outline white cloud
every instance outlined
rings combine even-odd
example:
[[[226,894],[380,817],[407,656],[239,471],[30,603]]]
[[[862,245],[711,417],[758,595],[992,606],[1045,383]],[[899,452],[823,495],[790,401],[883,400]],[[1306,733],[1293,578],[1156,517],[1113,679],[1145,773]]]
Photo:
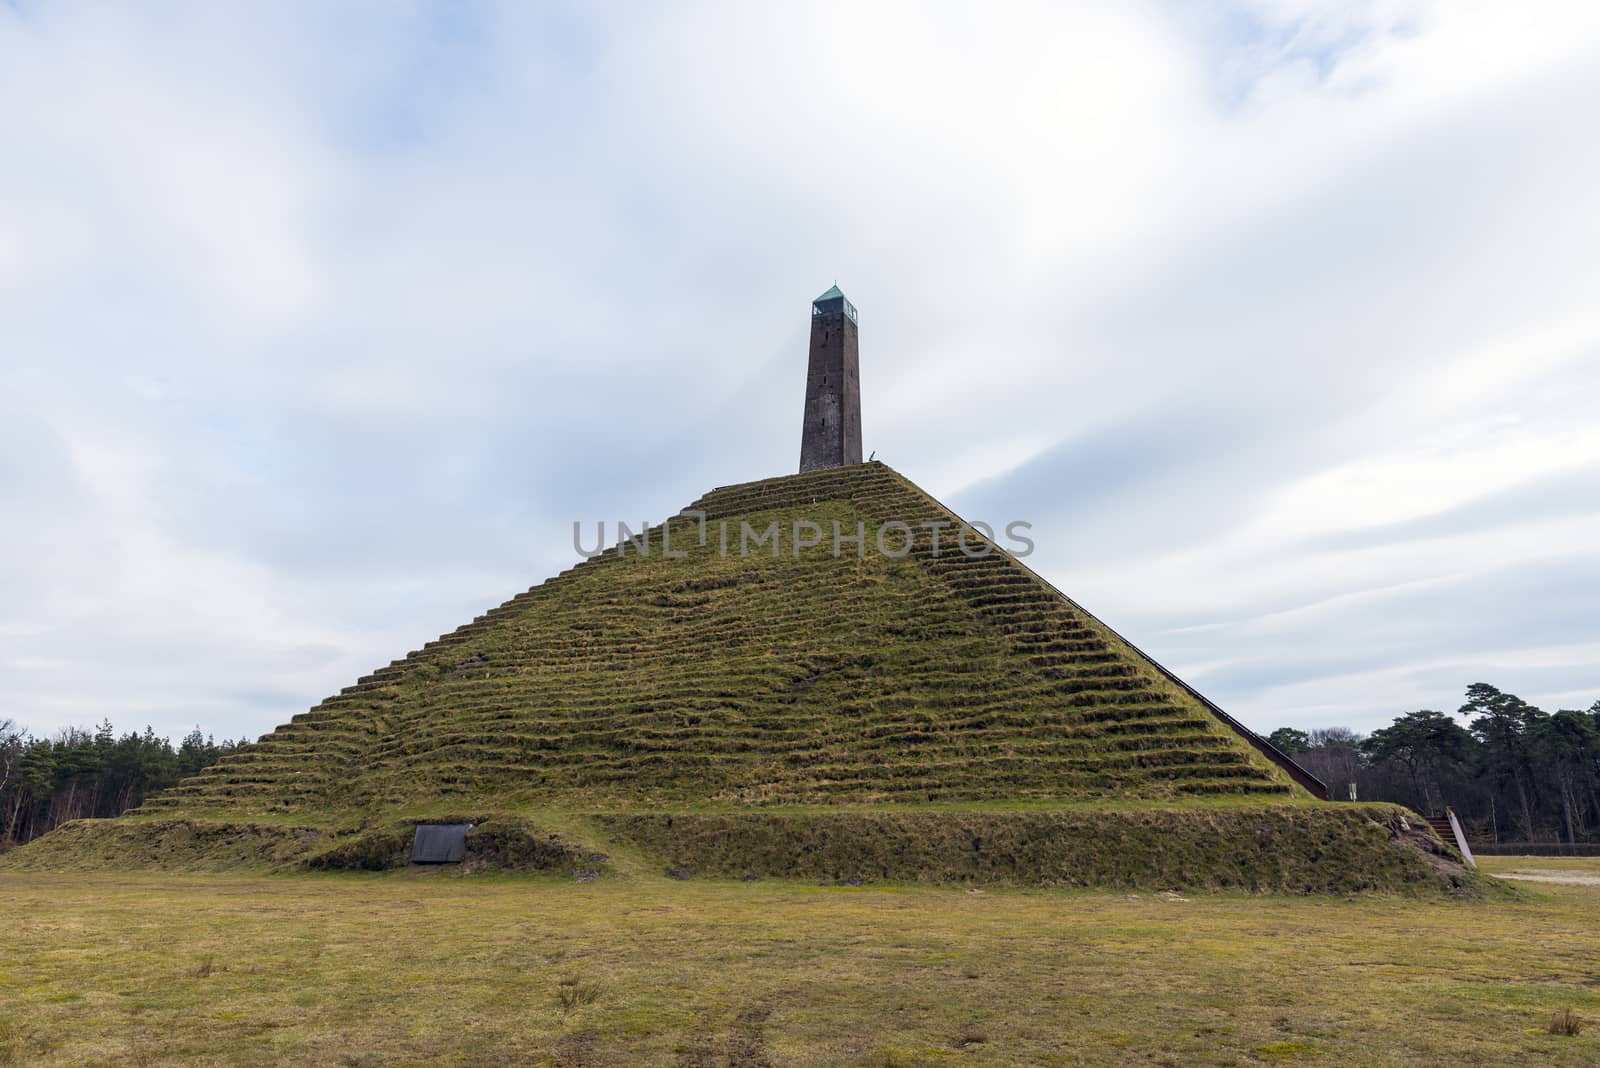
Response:
[[[1113,5],[595,8],[40,7],[0,14],[0,323],[4,336],[0,503],[13,518],[0,533],[6,711],[42,729],[99,719],[252,734],[557,568],[572,517],[662,516],[713,485],[790,470],[795,456],[807,300],[836,277],[862,308],[867,446],[943,497],[1039,523],[1041,569],[1263,729],[1316,716],[1367,727],[1405,703],[1449,704],[1449,669],[1505,664],[1532,694],[1582,689],[1565,660],[1545,668],[1520,616],[1451,632],[1464,662],[1375,612],[1433,624],[1495,583],[1543,583],[1542,566],[1593,572],[1593,510],[1496,513],[1493,503],[1600,467],[1584,401],[1595,387],[1599,143],[1581,135],[1600,100],[1600,29],[1588,4],[1534,18],[1504,5],[1271,3],[1213,7]],[[1555,629],[1537,640],[1562,649],[1594,636]]]

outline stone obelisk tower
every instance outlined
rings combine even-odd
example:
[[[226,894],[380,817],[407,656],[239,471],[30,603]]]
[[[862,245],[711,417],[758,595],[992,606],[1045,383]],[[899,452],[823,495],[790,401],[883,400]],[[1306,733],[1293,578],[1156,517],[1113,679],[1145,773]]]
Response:
[[[813,302],[809,360],[799,472],[862,463],[862,442],[859,387],[858,311],[835,285]]]

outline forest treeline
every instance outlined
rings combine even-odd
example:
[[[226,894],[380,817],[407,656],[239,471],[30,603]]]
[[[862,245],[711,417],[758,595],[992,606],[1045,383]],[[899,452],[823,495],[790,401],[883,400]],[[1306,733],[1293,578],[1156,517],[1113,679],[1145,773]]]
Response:
[[[246,740],[217,742],[196,728],[175,747],[169,739],[156,736],[151,729],[118,737],[109,721],[94,730],[66,729],[51,738],[35,737],[10,720],[0,719],[0,850],[29,841],[74,818],[116,816],[141,803],[146,798],[213,763],[244,744]]]
[[[1267,737],[1328,785],[1335,799],[1345,799],[1352,783],[1360,800],[1398,801],[1426,815],[1439,815],[1447,805],[1454,809],[1470,838],[1496,842],[1585,842],[1600,839],[1600,700],[1587,709],[1547,712],[1493,686],[1481,682],[1468,687],[1465,702],[1453,715],[1430,709],[1407,713],[1367,736],[1339,727],[1304,731],[1282,727]]]

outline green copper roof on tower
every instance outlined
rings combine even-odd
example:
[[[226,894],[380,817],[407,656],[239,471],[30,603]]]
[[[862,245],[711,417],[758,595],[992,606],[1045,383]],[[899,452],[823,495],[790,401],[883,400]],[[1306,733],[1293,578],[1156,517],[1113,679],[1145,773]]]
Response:
[[[844,297],[844,293],[835,285],[815,299],[814,303],[819,303],[823,301]]]

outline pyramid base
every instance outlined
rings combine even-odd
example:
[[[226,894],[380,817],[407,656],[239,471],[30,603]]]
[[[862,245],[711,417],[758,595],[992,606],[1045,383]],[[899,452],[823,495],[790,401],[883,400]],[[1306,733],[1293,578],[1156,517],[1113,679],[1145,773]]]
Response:
[[[1172,809],[978,810],[928,809],[709,813],[617,812],[562,816],[563,831],[550,831],[537,816],[457,814],[450,821],[473,822],[461,871],[506,870],[594,879],[612,869],[610,853],[630,856],[629,870],[718,879],[777,878],[841,884],[883,883],[1072,887],[1129,890],[1231,890],[1262,893],[1339,894],[1374,892],[1476,896],[1499,893],[1499,883],[1474,872],[1416,816],[1395,805],[1289,805]],[[341,831],[263,822],[188,819],[77,820],[0,859],[0,867],[36,870],[214,871],[293,870],[383,871],[405,868],[415,819]]]
[[[326,840],[326,832],[316,828],[265,822],[195,818],[139,819],[125,817],[113,819],[77,819],[65,823],[35,841],[0,855],[0,869],[73,872],[87,871],[217,872],[289,868]]]
[[[595,825],[670,870],[717,878],[772,877],[851,884],[870,882],[1019,885],[1147,890],[1240,890],[1265,893],[1342,894],[1370,891],[1478,895],[1496,884],[1465,867],[1459,855],[1431,834],[1420,817],[1390,805],[1278,805],[1174,810],[943,811],[713,814],[609,814],[590,817]]]

